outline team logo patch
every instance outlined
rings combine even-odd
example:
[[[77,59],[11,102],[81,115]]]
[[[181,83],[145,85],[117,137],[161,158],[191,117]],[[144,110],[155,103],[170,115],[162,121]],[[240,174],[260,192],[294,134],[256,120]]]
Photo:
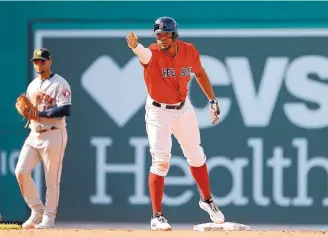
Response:
[[[37,51],[37,56],[42,56],[42,51],[40,50]]]
[[[62,91],[64,97],[69,97],[70,95],[70,91],[68,89],[64,89],[63,93]]]

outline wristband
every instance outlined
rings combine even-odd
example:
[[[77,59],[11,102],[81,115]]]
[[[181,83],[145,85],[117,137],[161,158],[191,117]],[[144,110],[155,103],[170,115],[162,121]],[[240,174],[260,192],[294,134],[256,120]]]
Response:
[[[209,104],[213,104],[217,103],[217,99],[216,98],[215,99],[208,101],[211,103]]]

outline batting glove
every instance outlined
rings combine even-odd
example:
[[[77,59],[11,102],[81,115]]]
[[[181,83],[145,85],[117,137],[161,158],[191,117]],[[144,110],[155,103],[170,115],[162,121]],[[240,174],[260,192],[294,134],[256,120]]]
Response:
[[[218,100],[216,99],[210,101],[210,118],[212,122],[212,124],[216,124],[219,120],[220,110],[218,103]]]

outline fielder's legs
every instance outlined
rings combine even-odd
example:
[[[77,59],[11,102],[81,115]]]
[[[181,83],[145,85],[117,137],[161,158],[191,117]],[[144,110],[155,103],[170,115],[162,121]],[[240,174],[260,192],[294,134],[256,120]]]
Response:
[[[177,139],[186,158],[190,168],[191,173],[198,186],[201,195],[201,199],[199,202],[200,207],[204,210],[209,213],[211,220],[216,223],[224,223],[224,215],[217,207],[214,203],[211,196],[209,176],[206,163],[206,157],[202,148],[201,143],[199,127],[196,115],[193,107],[187,98],[185,108],[181,112],[179,119],[174,123],[173,130],[173,134]]]
[[[54,226],[57,213],[57,209],[59,200],[61,175],[62,171],[62,163],[67,142],[67,134],[66,129],[58,130],[60,129],[48,132],[46,136],[43,140],[45,142],[46,146],[40,149],[39,151],[42,157],[43,162],[46,185],[46,199],[45,208],[43,216],[42,222],[34,228],[42,229],[49,228],[53,228]]]
[[[171,135],[172,133],[171,128],[172,122],[176,119],[178,115],[153,106],[154,105],[148,104],[146,106],[146,113],[145,117],[146,123],[146,127],[152,159],[152,164],[149,175],[149,188],[153,213],[151,221],[151,230],[170,230],[172,229],[163,215],[162,210],[162,202],[164,191],[164,178],[167,174],[169,169],[171,156],[171,152],[172,140]]]
[[[40,223],[42,219],[42,215],[44,210],[44,206],[40,199],[36,185],[31,176],[32,170],[38,163],[41,159],[37,149],[25,143],[22,147],[16,167],[15,172],[16,176],[20,189],[22,195],[25,201],[32,211],[30,218],[21,226],[24,228],[34,228],[35,225]]]

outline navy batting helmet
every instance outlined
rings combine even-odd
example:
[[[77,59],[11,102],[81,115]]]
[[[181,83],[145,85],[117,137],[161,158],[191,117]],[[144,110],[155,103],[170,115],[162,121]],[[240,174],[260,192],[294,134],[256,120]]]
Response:
[[[165,17],[161,17],[156,20],[153,26],[154,33],[167,32],[172,32],[173,38],[176,39],[177,39],[179,35],[178,32],[178,26],[176,22],[173,18],[164,16]]]

